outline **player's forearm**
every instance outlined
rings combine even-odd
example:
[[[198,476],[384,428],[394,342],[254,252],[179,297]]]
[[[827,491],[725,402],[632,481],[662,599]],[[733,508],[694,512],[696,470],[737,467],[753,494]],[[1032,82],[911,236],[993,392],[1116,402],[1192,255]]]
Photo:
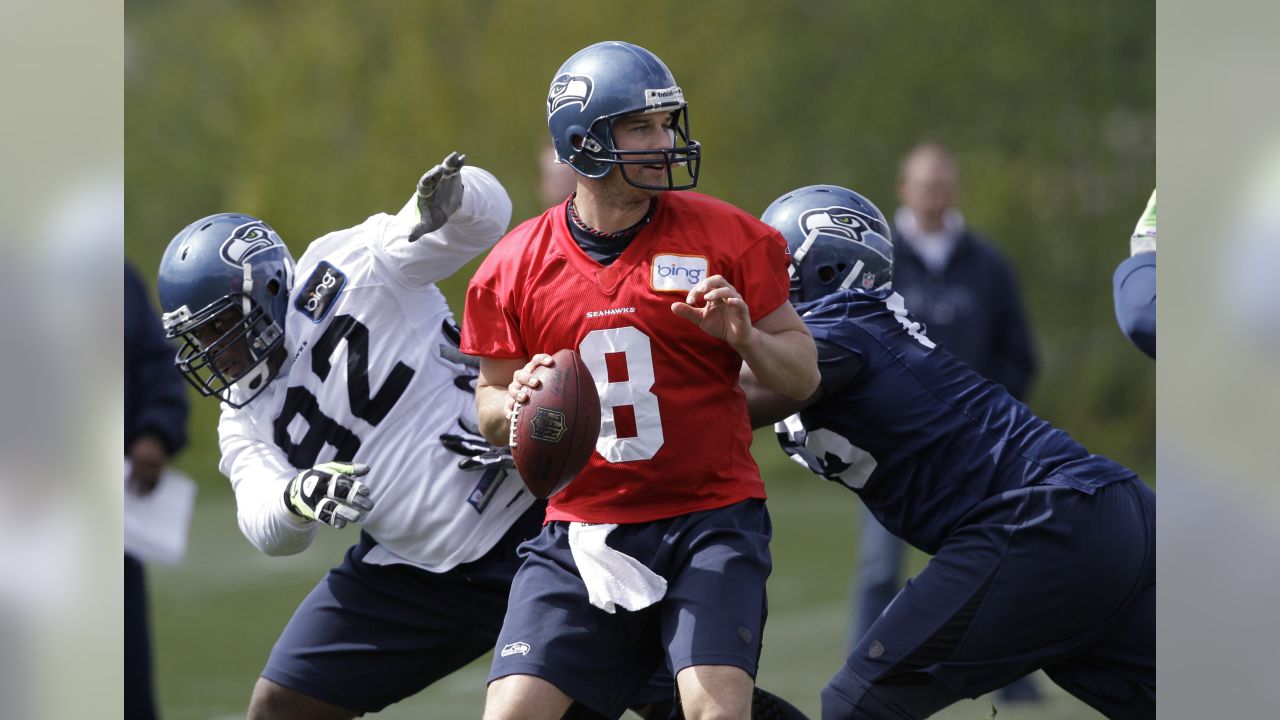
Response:
[[[505,411],[506,399],[508,394],[506,386],[489,386],[481,385],[477,387],[476,397],[479,428],[487,441],[496,446],[503,447],[509,445],[510,435],[510,423]]]
[[[491,247],[502,235],[510,221],[512,207],[510,199],[502,185],[488,172],[478,168],[464,167],[462,171],[465,189],[461,207],[443,226],[418,238],[413,243],[407,242],[407,233],[420,219],[416,197],[412,197],[387,228],[381,241],[387,254],[397,263],[410,281],[420,284],[439,281],[451,275],[464,264]]]
[[[249,483],[243,480],[235,484],[237,503],[237,514],[238,524],[245,537],[260,551],[271,556],[280,556],[296,554],[306,549],[314,539],[317,523],[300,520],[284,506],[283,493],[287,478],[278,483],[261,481]]]
[[[314,537],[315,523],[302,521],[287,510],[284,501],[284,488],[296,471],[276,447],[251,434],[251,425],[242,414],[225,408],[219,426],[221,456],[219,469],[231,482],[236,498],[238,524],[245,537],[263,553],[274,556],[295,554],[306,549]]]
[[[817,352],[811,335],[805,329],[786,329],[772,334],[754,327],[748,340],[736,348],[760,384],[769,389],[796,400],[805,400],[812,396],[820,382],[817,364]]]

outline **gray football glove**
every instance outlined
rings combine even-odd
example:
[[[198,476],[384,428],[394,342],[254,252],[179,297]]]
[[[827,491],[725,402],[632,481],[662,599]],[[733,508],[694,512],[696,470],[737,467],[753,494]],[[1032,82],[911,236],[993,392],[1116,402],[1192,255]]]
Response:
[[[310,521],[318,521],[342,529],[348,522],[359,523],[373,506],[367,485],[354,478],[368,474],[368,465],[328,462],[298,473],[285,488],[284,499],[286,507],[297,516]]]
[[[464,191],[464,187],[460,173],[461,169],[465,164],[466,156],[452,151],[440,164],[433,167],[422,176],[417,185],[416,200],[420,220],[408,235],[408,241],[413,242],[423,235],[437,230],[447,222],[450,216],[460,208]]]

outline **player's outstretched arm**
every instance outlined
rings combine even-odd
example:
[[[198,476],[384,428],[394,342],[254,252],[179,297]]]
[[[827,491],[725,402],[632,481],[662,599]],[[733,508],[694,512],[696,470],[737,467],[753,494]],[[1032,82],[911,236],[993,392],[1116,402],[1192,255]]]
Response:
[[[507,191],[493,175],[482,169],[466,165],[466,156],[453,152],[419,179],[413,196],[391,222],[382,225],[381,245],[384,251],[400,268],[410,282],[418,284],[437,282],[451,275],[472,258],[493,246],[501,237],[510,222],[512,207]]]
[[[466,162],[466,155],[453,151],[443,161],[426,172],[420,179],[417,186],[414,200],[419,220],[408,236],[408,242],[414,242],[427,233],[433,232],[443,226],[448,220],[461,206],[465,187],[462,181],[461,171]]]

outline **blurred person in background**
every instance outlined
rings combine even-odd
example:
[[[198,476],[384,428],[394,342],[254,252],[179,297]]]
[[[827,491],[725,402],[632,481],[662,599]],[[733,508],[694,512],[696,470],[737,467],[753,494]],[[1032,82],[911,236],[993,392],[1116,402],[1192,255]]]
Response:
[[[746,366],[740,376],[756,428],[773,423],[784,451],[813,472],[854,491],[867,509],[899,538],[934,556],[879,616],[822,693],[823,720],[924,718],[962,699],[980,696],[1038,669],[1107,717],[1147,720],[1155,716],[1156,547],[1154,494],[1132,471],[1081,446],[1068,435],[1032,413],[1002,386],[980,375],[931,339],[894,290],[894,255],[885,218],[869,200],[845,188],[823,185],[797,189],[773,202],[761,218],[784,233],[791,251],[791,298],[815,338],[822,380],[813,395],[800,403],[763,387]]]
[[[123,379],[125,455],[128,461],[127,491],[144,496],[152,492],[173,455],[185,446],[187,415],[186,387],[173,365],[174,350],[168,343],[145,286],[135,269],[126,262],[124,266],[123,319],[124,374]],[[127,552],[124,556],[124,677],[125,719],[130,720],[148,720],[157,717],[152,682],[152,660],[144,567],[141,561]]]
[[[1148,203],[1130,238],[1131,256],[1118,265],[1113,277],[1115,314],[1120,328],[1135,346],[1154,360],[1156,356],[1156,266],[1156,215],[1157,197],[1154,189]]]
[[[930,337],[985,377],[1001,384],[1016,398],[1024,401],[1036,370],[1034,345],[1025,314],[1020,289],[1011,265],[995,246],[969,228],[955,202],[959,184],[959,166],[949,149],[936,142],[920,142],[905,155],[900,165],[898,195],[901,205],[894,214],[892,231],[895,256],[894,289],[903,296],[914,317],[923,323]],[[850,594],[856,597],[850,647],[858,642],[901,588],[905,544],[882,526],[871,513],[863,511],[858,558]],[[1015,682],[1000,693],[1004,700],[1035,701],[1040,695],[1029,677]]]

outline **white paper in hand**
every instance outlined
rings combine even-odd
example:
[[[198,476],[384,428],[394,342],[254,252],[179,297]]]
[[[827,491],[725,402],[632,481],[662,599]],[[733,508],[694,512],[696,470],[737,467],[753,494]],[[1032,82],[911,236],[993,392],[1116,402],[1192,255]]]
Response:
[[[184,474],[167,468],[152,492],[146,496],[137,495],[126,486],[124,501],[124,550],[142,561],[173,565],[180,563],[185,553],[190,523],[197,491],[196,483]],[[125,460],[125,478],[130,473],[129,462]]]

